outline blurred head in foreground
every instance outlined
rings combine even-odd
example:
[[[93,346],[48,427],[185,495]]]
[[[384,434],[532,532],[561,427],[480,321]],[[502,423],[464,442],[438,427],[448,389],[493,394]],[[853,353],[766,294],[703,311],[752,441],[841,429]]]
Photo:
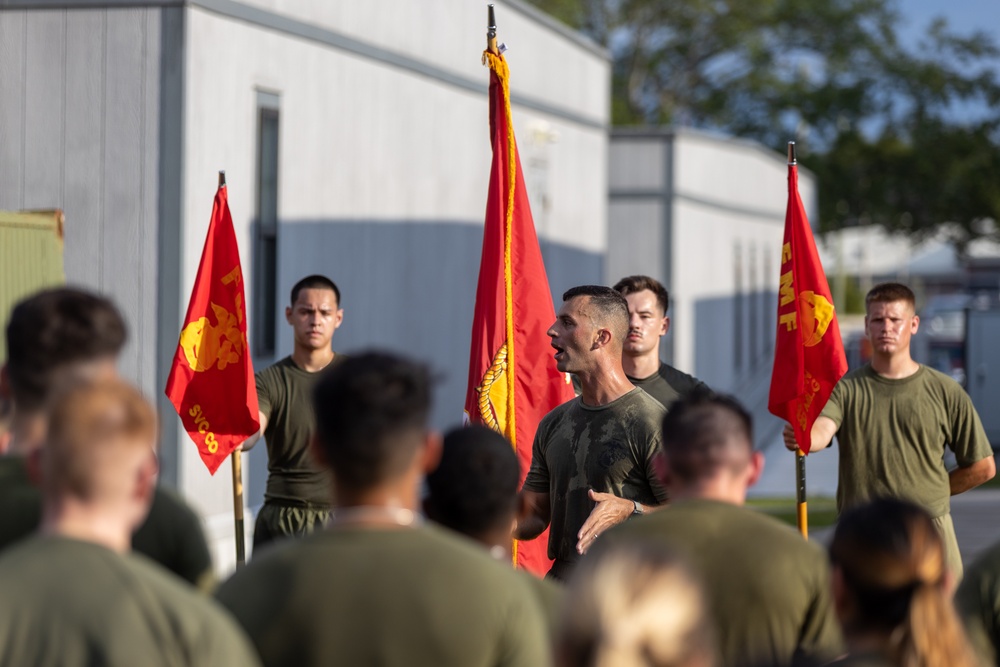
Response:
[[[919,507],[903,500],[880,499],[847,511],[840,518],[830,549],[834,603],[850,652],[876,652],[890,664],[900,666],[937,665],[964,666],[977,664],[951,603],[952,581],[947,569],[942,541],[929,515]]]
[[[599,551],[582,562],[570,581],[556,644],[556,667],[711,667],[716,664],[714,635],[701,588],[691,571],[667,548],[642,542],[619,544]]]
[[[47,443],[42,453],[43,531],[100,543],[122,553],[128,550],[132,532],[146,517],[154,488],[157,468],[154,452],[157,430],[156,414],[151,404],[132,386],[119,380],[103,380],[77,384],[55,397],[49,414]]]

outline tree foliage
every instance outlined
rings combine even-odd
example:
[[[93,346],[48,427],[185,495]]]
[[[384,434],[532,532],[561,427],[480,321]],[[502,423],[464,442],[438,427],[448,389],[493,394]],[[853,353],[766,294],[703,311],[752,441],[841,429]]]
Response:
[[[798,141],[800,160],[819,176],[821,225],[826,229],[867,222],[918,235],[934,231],[943,222],[957,223],[966,233],[959,242],[986,232],[985,218],[1000,221],[1000,90],[995,71],[1000,52],[988,34],[955,35],[942,18],[932,24],[916,47],[904,48],[899,37],[902,19],[893,0],[532,0],[536,5],[608,47],[613,59],[613,124],[618,125],[681,125],[715,129],[754,139],[781,151],[789,138]]]

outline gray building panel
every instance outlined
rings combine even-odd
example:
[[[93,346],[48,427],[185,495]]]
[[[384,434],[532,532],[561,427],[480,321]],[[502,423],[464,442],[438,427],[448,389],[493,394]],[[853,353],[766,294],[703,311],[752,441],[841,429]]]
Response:
[[[0,12],[0,209],[21,209],[23,200],[24,111],[25,40],[26,12],[20,11]]]
[[[63,175],[62,162],[64,139],[65,21],[65,11],[34,11],[27,14],[24,51],[25,75],[23,91],[28,122],[24,123],[24,186],[22,206],[27,209],[46,209],[56,207],[56,202],[61,202],[63,189]]]

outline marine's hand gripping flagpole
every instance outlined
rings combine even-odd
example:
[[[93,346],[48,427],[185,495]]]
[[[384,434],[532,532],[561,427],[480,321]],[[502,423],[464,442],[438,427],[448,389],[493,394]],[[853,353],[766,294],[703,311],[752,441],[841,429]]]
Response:
[[[796,455],[796,493],[798,525],[803,537],[808,538],[805,468],[805,457],[811,446],[811,429],[838,381],[848,369],[832,298],[798,189],[798,176],[794,142],[788,142],[788,201],[782,247],[774,363],[768,402],[768,410],[790,424],[798,444]]]

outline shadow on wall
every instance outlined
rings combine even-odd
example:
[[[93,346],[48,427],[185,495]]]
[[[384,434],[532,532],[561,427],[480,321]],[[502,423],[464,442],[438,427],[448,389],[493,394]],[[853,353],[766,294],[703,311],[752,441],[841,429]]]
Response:
[[[734,296],[699,299],[694,304],[695,322],[692,334],[694,343],[694,363],[693,374],[716,390],[734,394],[750,411],[754,418],[755,440],[759,446],[765,446],[780,433],[783,423],[768,412],[767,405],[773,362],[777,300],[775,292],[757,291]]]
[[[433,424],[440,429],[461,422],[467,381],[472,318],[482,250],[482,227],[480,223],[417,221],[380,221],[326,220],[283,222],[278,231],[278,276],[277,359],[291,351],[291,333],[284,321],[283,310],[288,293],[297,279],[312,273],[322,273],[335,280],[342,292],[344,322],[334,338],[334,349],[347,353],[372,347],[401,352],[429,363],[439,378],[433,414]],[[584,252],[556,243],[543,243],[543,251],[549,282],[558,304],[564,290],[574,285],[602,281],[603,259],[600,254]]]

